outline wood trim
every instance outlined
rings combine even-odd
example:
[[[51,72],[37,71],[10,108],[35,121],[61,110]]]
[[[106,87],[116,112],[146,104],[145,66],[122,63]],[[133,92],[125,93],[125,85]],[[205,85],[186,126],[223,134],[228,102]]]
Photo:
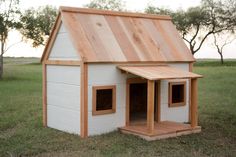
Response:
[[[189,84],[188,82],[189,86],[188,87],[189,93],[189,122],[191,122],[191,79],[187,79],[189,80]],[[189,63],[189,72],[193,72],[193,64],[195,63]]]
[[[154,130],[154,101],[155,85],[155,81],[148,80],[147,87],[148,88],[147,91],[148,89],[147,96],[148,94],[147,99],[147,126],[149,133],[152,133]]]
[[[81,98],[80,105],[80,126],[80,134],[82,138],[84,138],[88,136],[88,65],[86,63],[82,63],[81,66],[81,81],[80,88],[81,86],[80,93]]]
[[[41,62],[42,62],[48,59],[49,55],[50,52],[55,41],[57,34],[58,31],[60,27],[62,22],[61,21],[61,14],[59,13],[57,17],[53,27],[52,29],[48,40],[43,53],[41,58]]]
[[[185,106],[186,104],[186,81],[178,81],[180,82],[172,81],[174,82],[169,82],[169,86],[168,90],[169,88],[168,93],[168,106],[170,107],[174,107]],[[179,103],[172,103],[172,86],[174,85],[184,85],[184,101]]]
[[[108,86],[93,86],[92,89],[93,93],[92,91],[92,114],[93,116],[97,115],[101,115],[115,113],[116,111],[116,86],[114,85],[110,85]],[[101,90],[103,89],[112,89],[112,109],[107,110],[103,110],[97,111],[96,108],[96,94],[97,90]]]
[[[42,103],[43,107],[43,126],[46,127],[47,127],[47,81],[46,72],[47,74],[46,70],[46,66],[43,62],[42,69],[42,77],[43,75],[42,80],[42,86],[43,84],[42,88],[43,88],[42,90],[43,104]]]
[[[197,87],[198,87],[197,83],[197,79],[192,79],[191,82],[191,127],[193,128],[197,127],[198,123],[198,114],[197,105],[198,95],[198,91]]]
[[[189,122],[191,122],[191,102],[192,104],[191,100],[192,96],[191,95],[191,82],[192,82],[190,78],[188,81],[188,87],[189,97],[188,95],[189,101],[188,100],[189,104]]]
[[[67,60],[47,60],[46,59],[45,64],[50,65],[73,65],[71,66],[76,65],[81,65],[81,61]]]
[[[162,15],[149,14],[139,13],[128,12],[114,11],[105,10],[95,9],[81,8],[69,7],[61,6],[60,9],[61,12],[71,12],[87,14],[94,14],[101,15],[118,16],[128,17],[145,18],[155,19],[164,20],[171,20],[172,18],[170,16],[164,15]]]
[[[194,62],[190,60],[191,61],[93,61],[87,60],[89,61],[85,61],[86,63],[95,64],[119,64],[125,65],[130,64],[151,64],[149,65],[154,64],[158,64],[165,65],[169,63],[190,63]]]
[[[189,63],[189,72],[193,72],[193,63]]]
[[[138,83],[147,83],[147,80],[143,78],[128,78],[127,81],[128,84],[130,84],[133,83],[131,84]]]
[[[157,88],[156,86],[157,90],[156,91],[157,99],[157,113],[156,111],[157,117],[157,121],[158,123],[161,122],[161,81],[159,80],[160,81],[156,81]]]

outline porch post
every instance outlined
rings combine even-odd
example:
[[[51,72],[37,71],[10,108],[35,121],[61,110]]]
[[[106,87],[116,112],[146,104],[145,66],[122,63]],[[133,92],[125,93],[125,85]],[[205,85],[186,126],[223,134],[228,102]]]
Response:
[[[147,89],[148,87],[147,98],[147,127],[150,133],[153,132],[154,128],[154,99],[155,87],[154,89],[155,82],[152,80],[148,80],[148,84],[146,85],[148,85]]]
[[[198,100],[197,94],[198,96],[197,80],[196,78],[195,78],[191,80],[191,127],[193,128],[197,126],[198,124],[198,118],[197,103],[197,98]]]

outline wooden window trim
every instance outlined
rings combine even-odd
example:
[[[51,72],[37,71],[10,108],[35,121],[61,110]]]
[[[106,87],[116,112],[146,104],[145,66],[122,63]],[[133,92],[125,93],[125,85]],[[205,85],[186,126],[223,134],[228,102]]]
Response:
[[[168,92],[169,90],[168,95],[168,106],[170,107],[174,107],[185,106],[186,104],[186,81],[177,81],[179,82],[174,81],[173,82],[169,82],[169,88]],[[172,103],[172,86],[174,85],[184,85],[184,101],[179,103]]]
[[[101,115],[115,113],[116,111],[116,87],[115,85],[111,85],[109,86],[93,86],[92,99],[92,114],[93,116],[97,115]],[[104,110],[97,111],[96,108],[96,94],[97,92],[95,91],[99,90],[103,90],[101,89],[112,89],[112,109]]]

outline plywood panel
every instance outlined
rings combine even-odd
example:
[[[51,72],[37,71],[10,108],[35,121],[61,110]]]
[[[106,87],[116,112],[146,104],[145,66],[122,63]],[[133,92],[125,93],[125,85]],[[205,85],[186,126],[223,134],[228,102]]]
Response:
[[[182,122],[188,122],[189,120],[189,88],[189,84],[188,80],[184,79],[185,82],[186,80],[186,104],[185,106],[175,107],[168,107],[168,85],[169,81],[177,81],[175,80],[162,80],[161,83],[161,120],[164,121],[169,120],[167,121]],[[182,81],[184,80],[180,80],[178,81]]]
[[[48,83],[47,84],[47,104],[51,104],[57,106],[59,106],[64,108],[76,110],[80,110],[80,86],[66,84],[60,83],[56,83],[50,82]]]
[[[49,60],[81,60],[81,59],[77,52],[75,51],[77,51],[73,45],[71,39],[69,38],[69,34],[67,33],[65,28],[62,22],[60,29],[59,28],[59,33],[57,34],[56,39],[53,46],[52,47],[49,57]]]
[[[121,73],[119,69],[118,70],[115,64],[90,64],[88,67],[88,77],[89,75],[88,84],[91,85],[106,85],[120,83],[125,83],[126,81],[126,77],[127,75],[123,73]]]
[[[93,116],[92,117],[92,112],[89,112],[88,115],[88,134],[91,135],[97,135],[105,133],[116,130],[120,127],[125,126],[125,109],[118,109],[117,108],[116,113],[103,115]]]
[[[80,134],[80,112],[75,110],[67,109],[52,105],[48,104],[47,108],[48,110],[48,119],[47,121],[48,127],[54,128],[56,129],[70,133],[76,134]]]
[[[60,83],[76,85],[80,85],[80,67],[78,66],[63,66],[51,65],[47,65],[47,81],[49,82]]]

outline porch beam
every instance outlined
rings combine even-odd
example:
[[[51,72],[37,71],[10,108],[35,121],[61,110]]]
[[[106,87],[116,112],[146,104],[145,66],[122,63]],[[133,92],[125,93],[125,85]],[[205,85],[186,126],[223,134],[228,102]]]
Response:
[[[148,80],[148,87],[147,91],[148,89],[147,96],[147,127],[149,132],[152,133],[154,129],[154,102],[155,86],[155,82],[152,80]]]
[[[195,78],[196,79],[192,79],[191,82],[191,127],[194,128],[198,125],[198,112],[197,108],[198,92],[197,79]]]

